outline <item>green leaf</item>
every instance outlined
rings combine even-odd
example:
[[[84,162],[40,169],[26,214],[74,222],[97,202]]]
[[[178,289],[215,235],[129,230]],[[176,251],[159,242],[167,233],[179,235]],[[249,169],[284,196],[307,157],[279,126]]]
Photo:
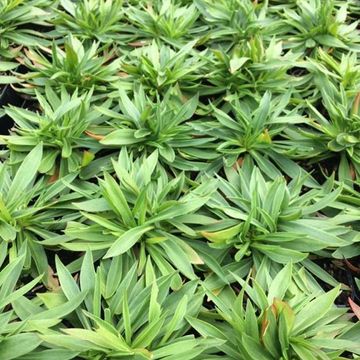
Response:
[[[25,333],[21,334],[17,334],[1,340],[0,345],[0,352],[2,360],[7,360],[16,359],[24,355],[29,353],[40,345],[42,341],[36,334],[30,333]]]
[[[249,336],[243,333],[242,338],[242,343],[247,352],[251,357],[251,359],[256,360],[273,360],[272,356],[268,353],[264,347],[263,347],[252,338]]]
[[[42,144],[39,144],[26,156],[18,170],[12,182],[7,195],[7,203],[12,204],[18,200],[21,195],[27,191],[30,185],[34,179],[36,175],[41,162],[42,156]]]
[[[80,290],[71,274],[63,264],[60,260],[58,256],[56,256],[55,259],[57,274],[60,282],[61,288],[67,299],[69,300],[75,297],[80,294]]]
[[[286,264],[291,261],[295,263],[304,260],[308,255],[307,253],[303,253],[299,251],[290,249],[283,248],[279,246],[274,245],[260,244],[255,244],[251,247],[258,250],[267,256],[272,260],[279,263]]]
[[[238,58],[236,57],[230,60],[230,73],[233,74],[238,70],[249,60],[251,60],[247,57],[242,57]]]
[[[334,302],[339,294],[340,285],[332,290],[326,293],[319,296],[303,307],[296,315],[296,319],[293,331],[293,334],[296,335],[301,333],[323,318],[330,310],[334,306]]]
[[[107,252],[104,257],[105,258],[113,257],[117,256],[126,252],[134,246],[144,234],[153,229],[153,226],[138,226],[127,231],[116,240]]]
[[[239,224],[232,227],[222,230],[216,232],[212,232],[202,231],[201,234],[203,236],[207,239],[215,243],[225,243],[230,240],[238,234],[243,224]]]
[[[49,350],[45,350],[30,354],[24,355],[21,358],[21,360],[70,360],[76,358],[77,355],[79,355],[79,352],[63,349],[47,349]]]
[[[161,330],[163,326],[165,318],[164,319],[163,317],[158,319],[158,320],[151,323],[143,330],[141,332],[134,340],[132,346],[138,348],[138,347],[145,348],[151,345],[152,342]]]
[[[123,220],[126,225],[130,226],[134,226],[135,222],[133,216],[126,199],[120,187],[116,182],[114,178],[107,173],[104,173],[104,181],[102,180],[100,181],[100,185],[103,190],[104,196],[109,204],[112,208]]]
[[[142,142],[143,138],[142,137],[138,138],[135,136],[136,130],[130,129],[120,129],[114,131],[107,135],[101,140],[100,139],[100,143],[105,145],[120,146],[131,145]]]
[[[24,295],[28,292],[41,280],[42,276],[42,274],[25,285],[21,287],[15,291],[12,292],[8,295],[0,300],[0,308],[2,308],[12,302]]]
[[[291,262],[288,264],[280,271],[278,273],[272,281],[269,288],[267,297],[270,304],[271,303],[272,303],[274,298],[276,298],[280,300],[282,300],[291,283],[292,275],[292,264]]]

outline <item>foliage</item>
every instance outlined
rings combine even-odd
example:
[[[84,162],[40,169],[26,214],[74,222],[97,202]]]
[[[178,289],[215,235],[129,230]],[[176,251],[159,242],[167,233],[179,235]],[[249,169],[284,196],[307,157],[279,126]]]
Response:
[[[287,38],[289,43],[289,47],[303,50],[315,48],[318,45],[333,48],[359,50],[359,34],[356,29],[357,23],[346,24],[347,12],[347,5],[345,2],[338,7],[335,0],[324,2],[320,0],[301,0],[297,2],[298,10],[285,9],[284,15],[286,20],[284,21],[289,25]]]
[[[13,57],[16,52],[14,46],[26,44],[28,46],[36,46],[46,44],[41,33],[30,28],[34,21],[40,25],[47,25],[46,20],[50,18],[50,13],[46,11],[46,7],[52,2],[47,0],[32,0],[28,1],[20,0],[1,0],[0,5],[0,57]]]
[[[125,82],[135,82],[140,81],[152,95],[157,93],[163,93],[176,83],[183,91],[190,91],[198,86],[197,81],[203,77],[198,71],[204,63],[199,54],[193,49],[196,44],[196,40],[189,42],[178,51],[174,50],[169,46],[161,43],[160,47],[154,39],[151,44],[136,49],[129,53],[124,62],[123,68],[128,75],[122,80]],[[140,62],[137,60],[141,58]]]
[[[291,262],[273,278],[270,287],[263,289],[255,279],[252,287],[244,279],[238,278],[239,286],[241,283],[242,289],[238,295],[231,289],[224,290],[219,296],[208,295],[214,302],[216,306],[215,314],[206,321],[199,319],[189,319],[190,323],[205,337],[213,337],[229,341],[219,348],[231,359],[245,358],[250,359],[337,359],[342,350],[352,348],[354,352],[359,352],[359,346],[341,337],[357,325],[349,323],[344,316],[346,310],[335,307],[333,303],[339,292],[338,287],[326,293],[311,292],[308,288],[304,295],[303,289],[292,283]],[[225,320],[224,324],[218,321]]]
[[[283,93],[290,90],[289,85],[293,87],[304,81],[301,78],[295,79],[288,74],[289,69],[294,65],[299,55],[289,51],[283,54],[283,46],[282,42],[276,42],[275,37],[271,40],[267,47],[260,36],[255,36],[248,41],[235,46],[231,49],[220,47],[212,50],[213,56],[208,56],[208,72],[209,82],[212,86],[205,89],[204,92],[211,94],[213,93],[217,94],[221,90],[243,95],[262,94],[267,90],[276,93]]]
[[[351,180],[352,177],[358,177],[360,172],[359,143],[359,126],[360,122],[359,103],[360,99],[359,95],[354,96],[347,96],[343,86],[340,84],[338,89],[329,81],[322,77],[319,81],[321,85],[321,91],[323,106],[326,113],[325,117],[317,108],[308,103],[308,110],[310,118],[309,124],[311,128],[307,129],[301,129],[300,136],[311,141],[311,145],[312,151],[305,157],[310,157],[315,160],[330,157],[336,154],[340,154],[340,159],[337,171],[340,180]]]
[[[119,89],[118,105],[114,108],[110,109],[104,106],[96,108],[102,113],[109,116],[112,126],[100,141],[101,145],[120,148],[124,146],[139,154],[144,152],[149,153],[155,149],[158,149],[160,160],[182,170],[205,168],[207,163],[200,163],[199,159],[204,161],[218,158],[218,154],[213,150],[214,146],[211,142],[212,138],[194,129],[196,125],[195,121],[187,122],[193,117],[198,105],[198,97],[196,96],[183,103],[179,103],[178,98],[167,92],[162,100],[158,99],[153,103],[145,93],[142,86],[133,91],[134,98],[132,102],[125,92]]]
[[[21,81],[23,82],[24,90],[31,93],[33,88],[41,90],[44,86],[48,85],[58,88],[63,85],[68,91],[80,90],[87,91],[94,87],[96,92],[105,92],[112,83],[118,81],[117,73],[120,69],[120,59],[113,59],[114,55],[110,53],[106,54],[101,54],[101,50],[99,43],[93,42],[90,47],[85,48],[79,39],[70,35],[64,43],[64,50],[54,43],[51,48],[42,48],[42,51],[31,49],[25,52],[26,56],[24,60],[25,64],[32,70],[23,75],[19,75]],[[50,60],[46,54],[52,54]]]
[[[43,152],[38,172],[59,176],[76,172],[90,163],[99,147],[97,142],[85,134],[87,130],[91,125],[99,121],[97,113],[90,106],[92,91],[79,97],[76,91],[70,96],[63,87],[59,97],[50,87],[45,87],[46,98],[37,91],[36,95],[42,111],[36,113],[17,107],[9,107],[5,111],[14,121],[16,127],[13,133],[3,138],[11,152],[10,158],[13,163],[17,163],[23,159],[22,153],[29,151],[40,143],[43,143]]]
[[[77,297],[82,302],[77,308],[75,316],[69,318],[68,325],[60,331],[44,331],[40,338],[49,346],[59,346],[66,349],[76,351],[80,359],[100,359],[104,356],[125,358],[132,356],[141,359],[174,359],[178,356],[188,359],[200,359],[199,355],[209,350],[223,341],[207,339],[197,339],[192,335],[186,335],[189,326],[185,319],[186,316],[197,316],[201,306],[204,294],[198,290],[196,281],[189,282],[176,293],[170,293],[171,275],[155,278],[150,262],[147,275],[138,279],[136,273],[136,263],[130,266],[132,262],[130,258],[125,262],[119,257],[104,261],[95,271],[90,253],[86,253],[80,272],[80,284],[76,283],[70,273],[57,257],[56,263],[61,292],[44,294],[41,298],[53,312],[65,305],[69,306]],[[39,313],[34,313],[33,317],[37,317]],[[120,275],[115,279],[114,274]]]
[[[346,227],[346,223],[353,219],[344,217],[341,212],[330,218],[326,217],[327,209],[333,207],[334,203],[341,191],[341,187],[334,189],[330,178],[320,189],[313,189],[304,193],[304,178],[294,178],[288,185],[283,177],[278,177],[271,181],[267,181],[258,169],[251,162],[245,161],[241,169],[235,170],[231,168],[226,169],[227,180],[221,180],[218,196],[214,196],[207,204],[220,219],[202,230],[201,234],[216,247],[235,247],[237,250],[234,256],[238,262],[245,255],[257,256],[260,254],[280,263],[297,262],[306,258],[308,252],[314,252],[325,249],[335,249],[360,240],[359,234]]]
[[[83,40],[98,41],[102,43],[110,43],[115,40],[126,27],[121,25],[121,21],[124,15],[123,8],[123,0],[99,0],[101,1],[87,0],[79,1],[75,3],[68,0],[60,0],[61,8],[57,12],[56,17],[53,22],[56,26],[55,33],[61,35],[72,34]]]
[[[359,25],[360,7],[357,0],[153,0],[0,0],[0,360],[105,360],[114,359],[215,360],[339,360],[360,358],[359,262],[360,256],[360,38]]]
[[[193,36],[206,29],[206,26],[196,27],[196,22],[199,16],[195,4],[180,6],[183,4],[169,1],[156,1],[151,5],[144,6],[139,8],[134,6],[130,7],[128,15],[128,19],[133,26],[133,35],[140,40],[151,39],[161,39],[171,44],[176,44],[179,39],[190,38]]]

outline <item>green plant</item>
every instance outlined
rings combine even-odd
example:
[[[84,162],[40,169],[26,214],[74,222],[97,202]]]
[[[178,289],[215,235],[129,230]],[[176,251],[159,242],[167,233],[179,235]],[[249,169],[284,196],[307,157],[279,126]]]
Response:
[[[263,172],[268,176],[273,179],[281,175],[280,169],[292,178],[304,174],[304,170],[289,159],[289,155],[296,154],[296,150],[307,151],[296,142],[280,137],[284,130],[308,121],[303,117],[299,115],[296,108],[289,110],[288,105],[291,93],[273,98],[270,93],[266,92],[259,102],[247,98],[239,100],[237,96],[227,96],[228,103],[224,107],[224,111],[212,106],[214,120],[198,122],[193,122],[193,126],[201,133],[207,134],[216,140],[217,150],[224,158],[225,166],[232,166],[237,163],[241,163],[243,159],[248,157],[252,158]],[[306,181],[308,185],[316,186],[316,182],[311,177]]]
[[[263,289],[255,279],[252,286],[242,279],[235,276],[242,289],[239,293],[229,287],[215,297],[210,291],[206,293],[216,305],[216,312],[202,319],[188,318],[189,322],[201,335],[226,341],[219,349],[230,359],[268,359],[292,359],[296,360],[311,359],[344,359],[340,356],[346,348],[358,352],[359,346],[356,340],[348,340],[341,337],[355,325],[347,322],[345,314],[348,310],[335,307],[334,302],[339,293],[339,287],[325,293],[307,292],[306,296],[291,280],[292,275],[291,265],[287,265],[273,280],[269,288]]]
[[[359,0],[0,0],[0,360],[192,360],[331,360],[360,359],[360,321],[358,267],[360,252],[360,134]]]
[[[335,0],[331,0],[324,2],[320,0],[297,0],[297,9],[284,9],[284,15],[285,21],[288,26],[286,29],[288,47],[303,51],[307,49],[313,49],[320,46],[342,50],[349,49],[359,51],[359,42],[360,40],[359,33],[356,29],[358,23],[354,22],[350,24],[346,24],[347,16],[347,4],[343,3],[338,7]]]
[[[338,60],[327,52],[320,48],[319,48],[316,60],[310,58],[308,61],[311,65],[309,67],[313,72],[316,80],[317,77],[326,76],[333,79],[343,87],[349,97],[357,95],[360,90],[360,68],[357,63],[357,56],[355,52],[354,53],[342,54],[341,59]]]
[[[48,23],[45,21],[49,19],[49,13],[44,9],[49,5],[50,1],[46,0],[32,0],[28,1],[22,0],[0,0],[0,57],[13,58],[16,53],[16,46],[25,44],[29,46],[35,46],[41,44],[46,46],[46,42],[40,32],[35,31],[31,29],[32,22],[35,21],[40,25],[46,26]]]
[[[41,340],[30,325],[25,322],[20,321],[12,309],[9,309],[9,305],[32,290],[34,286],[38,283],[42,276],[41,275],[26,284],[21,284],[20,279],[24,264],[25,264],[26,252],[21,246],[17,257],[10,260],[8,264],[0,269],[0,303],[1,313],[0,317],[1,321],[0,326],[0,352],[3,359],[7,360],[19,358],[24,355],[31,352],[40,345]],[[1,266],[4,260],[4,247],[2,243],[0,246],[2,251],[1,258]]]
[[[23,75],[18,75],[24,86],[23,92],[34,93],[33,87],[40,91],[47,85],[58,90],[63,86],[69,91],[73,91],[77,89],[81,92],[88,91],[93,87],[95,93],[100,93],[109,92],[109,87],[111,88],[119,79],[119,75],[121,58],[114,59],[112,52],[106,55],[102,53],[98,43],[93,42],[90,47],[85,47],[80,40],[70,34],[64,43],[64,50],[54,43],[51,48],[43,48],[44,54],[39,51],[31,49],[25,52],[25,65],[31,70]],[[50,60],[46,54],[52,54]]]
[[[115,149],[125,146],[136,154],[149,153],[157,149],[159,154],[159,160],[177,169],[186,170],[193,170],[206,168],[208,159],[215,159],[219,156],[213,149],[214,147],[209,136],[205,136],[194,130],[195,122],[190,120],[194,115],[198,105],[198,97],[194,97],[183,103],[179,103],[178,98],[173,96],[171,90],[164,95],[164,99],[158,99],[154,104],[145,93],[141,86],[134,91],[134,98],[132,102],[124,90],[118,89],[119,99],[116,108],[97,107],[99,111],[111,118],[111,127],[104,136],[100,136],[100,142],[103,146],[107,146]]]
[[[206,26],[196,27],[196,22],[199,16],[199,13],[194,4],[182,6],[182,4],[174,3],[170,1],[154,1],[150,6],[148,3],[146,7],[140,8],[134,6],[130,7],[127,17],[133,25],[133,32],[136,37],[140,39],[154,38],[158,38],[172,44],[173,43],[177,44],[179,40],[193,36],[206,29]]]
[[[139,48],[129,53],[125,59],[122,67],[129,76],[124,78],[122,82],[129,82],[138,81],[144,85],[145,89],[149,90],[151,94],[168,90],[170,86],[178,85],[182,90],[190,92],[198,87],[198,82],[202,77],[198,70],[206,63],[201,58],[194,48],[198,40],[189,42],[177,51],[172,50],[169,46],[162,44],[159,46],[155,40],[150,45]]]
[[[202,260],[191,246],[191,238],[197,236],[196,232],[186,224],[192,224],[192,215],[206,203],[216,188],[216,181],[205,181],[201,184],[188,184],[184,175],[171,179],[163,169],[157,165],[158,152],[154,151],[149,157],[144,157],[134,161],[124,148],[120,153],[118,161],[112,161],[118,182],[108,173],[104,173],[104,179],[100,179],[98,190],[87,195],[89,199],[75,204],[83,217],[81,222],[69,222],[64,235],[55,240],[43,241],[44,245],[48,243],[76,251],[95,250],[104,250],[104,258],[116,257],[129,252],[135,254],[139,260],[141,273],[144,269],[148,254],[163,275],[173,271],[173,267],[177,268],[182,274],[191,279],[196,278],[191,264],[203,264]]]
[[[300,177],[293,179],[288,185],[284,177],[280,177],[268,182],[261,172],[249,161],[245,161],[240,169],[227,168],[226,173],[227,180],[221,179],[219,186],[219,193],[210,200],[207,204],[216,216],[212,225],[208,225],[200,233],[209,240],[212,246],[220,248],[227,248],[233,252],[236,262],[246,256],[256,257],[265,256],[276,262],[282,263],[303,261],[309,253],[327,249],[334,250],[339,247],[347,246],[360,239],[359,233],[346,226],[349,220],[339,214],[330,218],[326,216],[328,209],[335,206],[334,202],[341,192],[341,187],[333,189],[333,182],[331,178],[321,189],[314,189],[302,194],[305,179]]]
[[[260,34],[275,34],[278,20],[277,22],[267,16],[268,7],[266,2],[259,4],[253,2],[249,0],[232,0],[228,1],[224,0],[219,1],[207,0],[196,0],[195,3],[204,18],[205,23],[209,25],[210,29],[204,36],[205,40],[209,41],[213,44],[230,45],[245,43]]]
[[[44,144],[39,168],[39,172],[61,177],[69,173],[73,173],[88,165],[94,157],[94,153],[100,149],[98,142],[86,135],[87,129],[101,120],[98,113],[91,108],[91,101],[92,91],[80,96],[76,89],[71,96],[63,87],[58,96],[50,87],[45,86],[45,97],[36,90],[36,97],[41,107],[41,111],[35,112],[12,106],[6,109],[5,113],[13,119],[16,126],[10,135],[1,137],[10,150],[10,158],[13,164],[23,160],[24,155],[40,143]]]
[[[308,103],[307,111],[311,117],[308,123],[312,128],[301,128],[300,134],[289,133],[290,137],[300,139],[309,139],[312,150],[307,156],[312,158],[316,161],[333,157],[337,155],[339,159],[337,171],[340,180],[350,180],[353,178],[358,178],[360,172],[359,141],[359,126],[360,122],[359,109],[359,103],[360,99],[359,95],[352,97],[347,96],[341,83],[337,89],[333,84],[322,76],[317,79],[321,85],[321,93],[323,103],[326,113],[322,113],[314,106]]]
[[[123,0],[102,0],[98,1],[90,0],[84,0],[74,3],[68,0],[61,0],[60,3],[62,9],[57,11],[57,15],[53,22],[56,26],[55,34],[66,35],[70,32],[83,40],[98,41],[102,43],[108,44],[118,39],[127,27],[121,24],[124,16]]]
[[[155,279],[151,262],[147,267],[147,275],[138,279],[136,273],[137,264],[123,257],[118,257],[105,261],[95,270],[90,252],[84,256],[78,282],[75,281],[71,274],[58,258],[56,260],[60,291],[38,295],[50,309],[45,311],[35,305],[29,317],[30,321],[39,317],[41,309],[48,318],[53,314],[57,314],[62,307],[78,302],[75,315],[68,318],[67,326],[60,331],[42,328],[40,337],[48,347],[63,348],[74,351],[77,358],[83,359],[126,358],[149,359],[200,359],[202,355],[223,341],[207,339],[197,339],[192,335],[185,335],[189,327],[184,316],[196,316],[201,307],[204,292],[198,291],[197,281],[188,282],[176,292],[171,292],[170,287],[173,276],[169,275]],[[17,306],[21,306],[20,300]]]
[[[42,144],[38,144],[24,159],[16,172],[12,170],[8,163],[0,163],[0,178],[1,182],[0,193],[0,242],[2,250],[1,259],[5,258],[7,251],[14,257],[21,256],[21,249],[25,246],[27,251],[24,257],[25,267],[32,272],[45,275],[44,281],[48,283],[48,263],[45,248],[38,243],[38,239],[46,239],[56,237],[58,229],[63,229],[68,221],[75,219],[79,216],[66,210],[66,202],[78,199],[76,194],[67,194],[65,184],[59,181],[53,181],[49,184],[49,179],[44,178],[36,179],[42,156]],[[71,175],[64,179],[70,184],[75,176]]]
[[[275,37],[270,41],[268,46],[264,45],[262,38],[258,36],[255,36],[248,41],[235,46],[230,52],[228,48],[220,47],[212,50],[213,55],[207,57],[207,76],[211,85],[206,87],[203,93],[216,94],[221,90],[230,92],[232,94],[237,92],[240,96],[253,96],[254,92],[262,95],[265,91],[269,90],[275,93],[283,93],[287,91],[292,87],[297,87],[303,83],[303,79],[293,77],[287,73],[294,65],[300,56],[289,51],[283,54],[283,47],[282,42],[276,42]]]

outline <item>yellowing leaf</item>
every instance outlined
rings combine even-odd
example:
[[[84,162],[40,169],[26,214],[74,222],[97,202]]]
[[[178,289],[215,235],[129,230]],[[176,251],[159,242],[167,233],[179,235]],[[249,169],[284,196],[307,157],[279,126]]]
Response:
[[[228,240],[230,240],[236,236],[241,228],[242,224],[239,224],[234,226],[227,229],[222,230],[215,232],[211,232],[203,231],[202,230],[201,235],[207,239],[215,243],[223,243],[227,241]]]

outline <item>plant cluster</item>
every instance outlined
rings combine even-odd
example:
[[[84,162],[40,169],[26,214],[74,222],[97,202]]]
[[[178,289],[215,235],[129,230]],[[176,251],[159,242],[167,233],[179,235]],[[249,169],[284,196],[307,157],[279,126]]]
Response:
[[[166,360],[336,360],[360,358],[360,209],[360,7],[357,0],[192,0],[0,0],[0,307],[0,360],[45,360],[161,359]],[[9,90],[18,101],[3,100]]]

